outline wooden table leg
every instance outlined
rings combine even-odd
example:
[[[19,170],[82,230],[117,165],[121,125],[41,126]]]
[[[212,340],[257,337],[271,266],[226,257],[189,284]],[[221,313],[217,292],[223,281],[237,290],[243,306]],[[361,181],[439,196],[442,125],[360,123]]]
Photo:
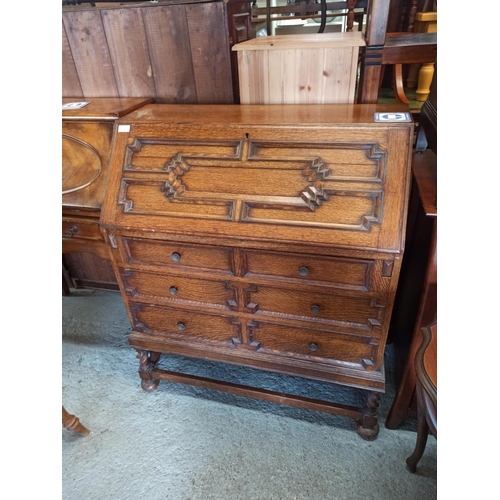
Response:
[[[437,440],[437,319],[432,325],[422,328],[423,339],[422,344],[417,352],[415,361],[416,377],[416,389],[418,412],[418,428],[417,439],[414,451],[411,456],[407,458],[406,462],[409,469],[412,473],[416,472],[417,465],[423,455],[430,430]]]
[[[358,423],[358,433],[364,440],[374,440],[378,435],[379,431],[378,416],[378,412],[380,393],[373,391],[368,391],[365,406],[362,411],[362,416]]]
[[[67,429],[75,432],[81,435],[85,436],[89,435],[90,431],[80,423],[79,419],[75,416],[70,414],[65,410],[64,406],[62,406],[62,425]]]

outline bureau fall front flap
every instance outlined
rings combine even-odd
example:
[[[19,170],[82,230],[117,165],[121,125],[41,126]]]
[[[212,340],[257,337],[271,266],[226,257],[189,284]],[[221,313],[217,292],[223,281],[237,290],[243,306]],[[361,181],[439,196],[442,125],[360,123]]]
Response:
[[[413,123],[374,123],[375,106],[201,106],[149,105],[118,123],[113,152],[112,169],[102,222],[105,227],[161,232],[180,231],[195,235],[214,235],[245,239],[297,241],[399,252],[401,248],[407,196],[408,157]]]

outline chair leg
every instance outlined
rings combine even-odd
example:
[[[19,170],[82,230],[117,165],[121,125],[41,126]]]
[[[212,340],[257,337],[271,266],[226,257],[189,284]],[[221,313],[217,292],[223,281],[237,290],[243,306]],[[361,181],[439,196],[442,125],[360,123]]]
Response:
[[[418,415],[417,440],[413,454],[407,458],[406,462],[410,471],[415,474],[416,468],[418,463],[422,457],[425,449],[428,437],[429,431],[429,427],[425,417],[425,411],[421,404],[421,399],[419,393],[419,387],[417,387]]]
[[[85,436],[89,435],[90,431],[82,425],[77,417],[68,413],[63,406],[62,409],[62,425],[68,430],[76,432],[81,435]]]
[[[405,94],[403,82],[403,64],[394,64],[393,69],[394,86],[394,90],[396,95],[396,99],[400,102],[405,104],[409,104],[409,101]]]
[[[416,100],[420,102],[425,102],[430,94],[430,88],[432,80],[434,73],[434,63],[427,63],[422,65],[418,75],[418,87],[416,91]]]

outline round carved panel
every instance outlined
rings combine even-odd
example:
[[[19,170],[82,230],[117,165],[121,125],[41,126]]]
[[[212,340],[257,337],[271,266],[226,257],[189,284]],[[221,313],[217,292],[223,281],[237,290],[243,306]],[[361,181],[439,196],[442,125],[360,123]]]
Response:
[[[75,137],[63,133],[62,138],[62,194],[73,192],[87,187],[99,177],[102,168],[101,159],[96,149],[89,144]]]

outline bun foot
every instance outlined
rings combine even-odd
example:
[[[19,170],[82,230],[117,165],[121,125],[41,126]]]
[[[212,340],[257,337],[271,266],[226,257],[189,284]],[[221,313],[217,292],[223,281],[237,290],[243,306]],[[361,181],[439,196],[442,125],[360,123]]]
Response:
[[[365,406],[362,411],[362,415],[358,423],[358,433],[364,440],[375,440],[379,433],[378,414],[378,410],[380,394],[373,391],[368,391]]]
[[[150,392],[154,390],[158,387],[160,381],[156,379],[152,379],[148,380],[142,379],[141,382],[141,386],[144,391]]]
[[[358,428],[357,426],[358,433],[363,439],[368,441],[372,441],[376,439],[379,433],[379,426],[378,422],[374,427],[363,427],[361,423],[358,423]]]
[[[140,361],[139,374],[141,378],[141,385],[143,390],[149,392],[155,390],[158,386],[159,380],[152,377],[152,373],[155,364],[158,360],[160,356],[159,353],[151,353],[147,351],[141,350],[137,350],[138,354],[137,357]]]

